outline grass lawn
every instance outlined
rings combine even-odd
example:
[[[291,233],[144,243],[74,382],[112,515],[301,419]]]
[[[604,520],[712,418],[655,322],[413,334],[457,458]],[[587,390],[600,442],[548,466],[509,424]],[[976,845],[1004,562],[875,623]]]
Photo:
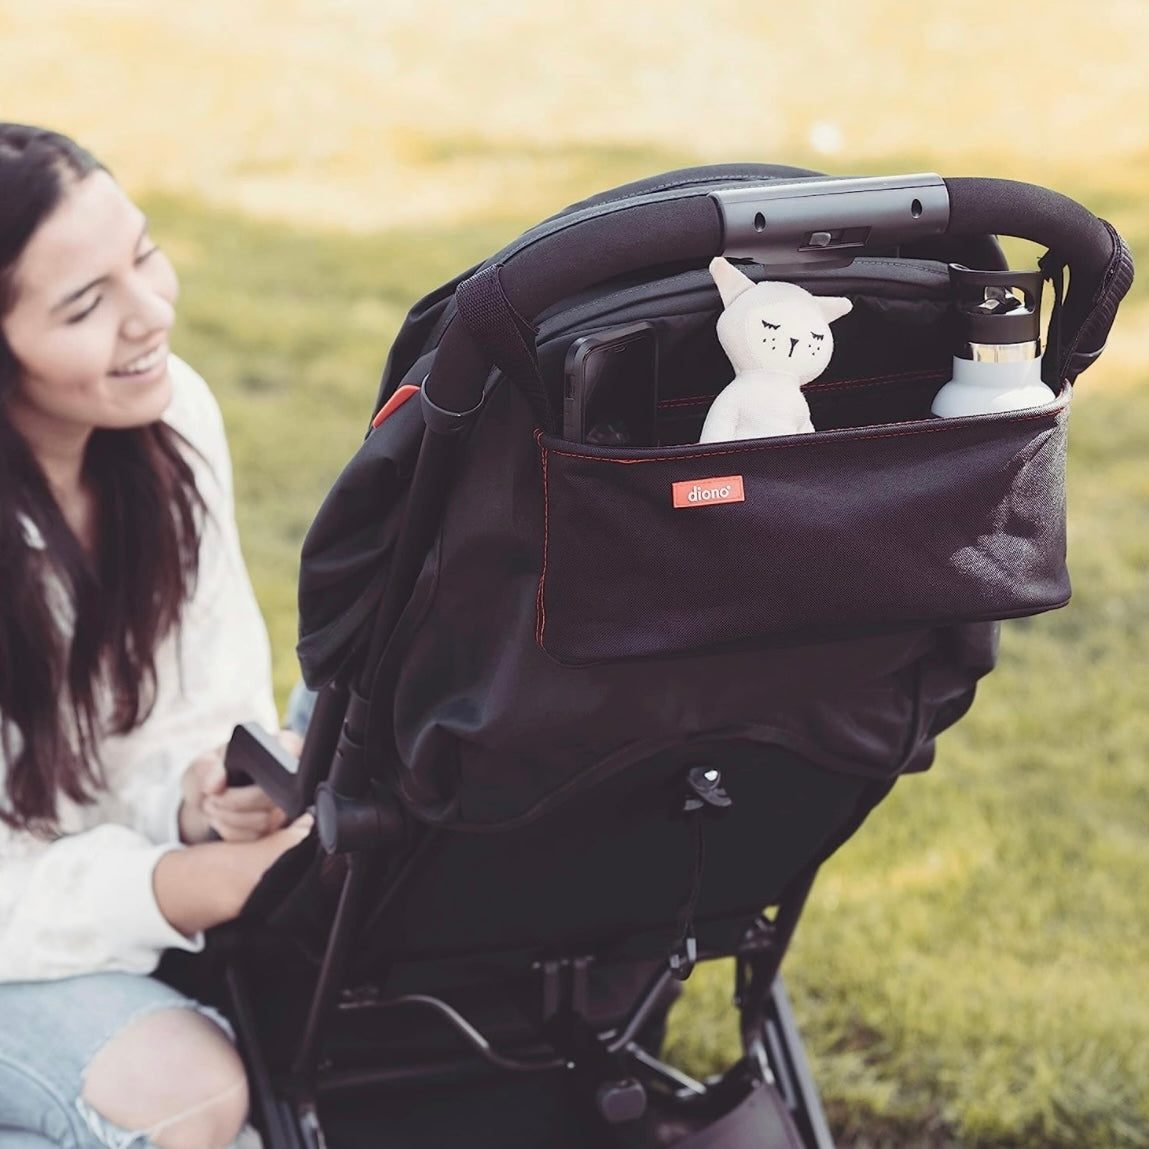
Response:
[[[638,176],[705,158],[774,160],[855,175],[927,170],[1020,178],[1062,190],[1114,222],[1142,258],[1149,252],[1149,159],[1143,111],[1149,91],[1149,5],[1133,0],[905,5],[901,0],[823,0],[816,5],[658,0],[463,3],[459,0],[216,0],[160,5],[139,0],[0,0],[0,116],[65,129],[93,148],[145,203],[184,280],[177,349],[204,373],[220,398],[231,437],[244,548],[272,634],[279,698],[295,682],[295,586],[301,537],[332,480],[360,440],[391,337],[413,300],[566,202]],[[1070,557],[1076,596],[1067,610],[1006,626],[999,670],[985,682],[971,715],[942,739],[933,772],[905,780],[821,876],[784,970],[840,1143],[861,1146],[1149,1147],[1149,920],[1143,892],[1149,865],[1149,469],[1149,296],[1142,283],[1125,305],[1104,359],[1080,381],[1071,430]],[[730,970],[720,964],[699,969],[672,1021],[673,1055],[699,1074],[731,1055]]]

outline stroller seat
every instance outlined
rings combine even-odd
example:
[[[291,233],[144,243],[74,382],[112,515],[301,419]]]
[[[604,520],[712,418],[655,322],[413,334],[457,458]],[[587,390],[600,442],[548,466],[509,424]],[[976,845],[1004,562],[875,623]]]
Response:
[[[1111,227],[1071,201],[1029,185],[928,176],[842,181],[791,167],[725,164],[669,173],[575,204],[415,305],[393,345],[367,436],[322,507],[305,541],[300,588],[301,666],[319,698],[298,768],[255,729],[237,730],[227,765],[258,780],[292,814],[314,804],[318,832],[269,871],[237,922],[215,932],[205,956],[172,959],[168,976],[225,1008],[238,1025],[265,1141],[275,1149],[375,1146],[680,1146],[684,1149],[828,1149],[833,1144],[778,971],[819,865],[850,837],[903,774],[929,767],[937,735],[963,715],[995,658],[998,620],[1054,608],[1065,602],[1064,433],[1073,379],[1097,358],[1133,271],[1127,247]],[[698,446],[705,409],[731,375],[713,332],[720,304],[705,265],[723,251],[753,278],[780,278],[851,300],[828,371],[807,389],[815,434]],[[953,354],[948,263],[1005,270],[997,234],[1021,235],[1050,248],[1041,266],[1056,294],[1042,374],[1056,398],[1039,410],[938,421],[928,415]],[[570,349],[584,335],[639,323],[654,332],[659,360],[656,441],[571,442],[558,427]],[[699,1081],[659,1060],[660,1033],[677,984],[702,960],[732,956],[744,1056],[717,1080]],[[746,497],[737,504],[680,510],[669,498],[673,485],[737,474]]]

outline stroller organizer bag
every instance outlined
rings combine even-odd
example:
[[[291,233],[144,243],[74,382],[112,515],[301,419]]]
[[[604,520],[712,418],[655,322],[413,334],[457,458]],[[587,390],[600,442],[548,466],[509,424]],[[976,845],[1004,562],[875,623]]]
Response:
[[[1064,476],[1068,393],[1043,410],[942,421],[916,412],[899,419],[897,379],[886,382],[844,380],[811,394],[811,406],[833,418],[836,394],[845,393],[866,425],[763,440],[610,453],[540,437],[545,513],[544,546],[538,612],[538,642],[558,661],[574,665],[619,657],[681,653],[746,641],[795,642],[887,626],[926,625],[1033,614],[1066,603]],[[929,376],[912,380],[922,402],[931,397]],[[859,413],[861,398],[849,391],[867,391],[868,409]]]
[[[1108,224],[1055,192],[1005,181],[935,176],[842,180],[783,166],[725,165],[669,173],[577,203],[415,305],[394,342],[366,438],[320,510],[303,547],[299,658],[319,701],[293,781],[252,753],[238,766],[284,791],[292,812],[315,802],[319,838],[279,861],[250,900],[243,927],[274,945],[283,992],[243,974],[256,941],[231,947],[230,987],[273,1147],[376,1144],[353,1130],[387,1129],[396,1145],[679,1145],[684,1149],[829,1149],[830,1138],[776,972],[819,864],[852,835],[901,774],[929,767],[937,734],[961,717],[996,657],[998,620],[1054,609],[1067,601],[1065,482],[1067,424],[1073,382],[1098,356],[1133,274],[1128,247]],[[720,254],[768,290],[736,282],[757,299],[789,298],[832,320],[833,355],[791,400],[803,433],[700,443],[708,411],[733,374],[715,328],[724,304],[707,267]],[[718,1084],[696,1082],[656,1059],[669,976],[686,977],[697,958],[735,955],[745,1057]],[[999,233],[1043,244],[1040,276],[1052,286],[1043,358],[996,374],[1025,379],[1026,397],[974,415],[937,398],[962,354],[961,385],[1036,354],[1037,276],[1008,273]],[[459,1064],[460,1042],[502,1084],[534,1074],[533,1101],[491,1103],[496,1085]],[[561,1098],[589,1120],[541,1116],[534,1134],[503,1123]],[[470,1119],[449,1117],[467,1082]],[[1015,333],[982,346],[970,330]],[[359,1109],[339,1099],[363,1086]]]

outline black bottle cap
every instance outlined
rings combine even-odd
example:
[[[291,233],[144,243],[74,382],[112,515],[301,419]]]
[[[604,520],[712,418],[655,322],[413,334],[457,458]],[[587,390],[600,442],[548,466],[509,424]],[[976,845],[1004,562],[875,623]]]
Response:
[[[1003,345],[1040,342],[1041,332],[1040,302],[1043,277],[1041,271],[988,271],[968,268],[958,264],[949,264],[952,297],[957,315],[957,338],[960,344]]]

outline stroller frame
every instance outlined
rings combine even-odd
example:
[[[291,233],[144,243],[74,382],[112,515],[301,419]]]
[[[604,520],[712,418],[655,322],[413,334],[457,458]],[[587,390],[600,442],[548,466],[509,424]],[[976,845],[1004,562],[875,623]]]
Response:
[[[735,1005],[739,1008],[745,1057],[716,1082],[700,1082],[651,1054],[637,1039],[642,1029],[660,1010],[673,976],[668,968],[656,973],[622,1025],[602,1035],[601,1063],[615,1079],[596,1098],[606,1120],[629,1120],[643,1099],[634,1087],[635,1078],[617,1076],[624,1064],[662,1088],[664,1098],[690,1114],[729,1107],[734,1088],[751,1093],[764,1085],[779,1098],[766,1120],[785,1139],[771,1144],[833,1149],[833,1142],[782,979],[776,971],[785,947],[779,945],[781,929],[764,917],[755,920],[737,957]],[[308,1030],[288,1083],[275,1080],[262,1054],[246,975],[237,961],[228,963],[226,974],[227,995],[263,1128],[275,1149],[325,1149],[326,1141],[318,1111],[318,1098],[352,1088],[425,1082],[447,1083],[464,1079],[475,1073],[475,1057],[429,1066],[383,1067],[356,1074],[325,1073],[319,1066],[318,1027],[331,1006],[322,1007],[352,936],[349,917],[342,917],[333,932],[331,948],[309,1018]],[[411,994],[381,1004],[383,1008],[418,1007],[435,1012],[462,1036],[474,1054],[490,1067],[507,1074],[545,1073],[572,1067],[565,1057],[517,1058],[500,1053],[485,1036],[447,1002],[432,995]],[[543,1021],[553,1020],[564,1007],[581,1021],[585,1007],[588,958],[547,962],[539,970]],[[762,1132],[759,1106],[742,1118],[751,1124],[727,1130],[728,1141],[698,1140],[698,1145],[743,1144],[742,1133]],[[794,926],[811,881],[794,901],[781,909]]]
[[[718,1080],[702,1083],[662,1061],[640,1043],[641,1032],[665,1013],[667,991],[699,961],[723,954],[699,954],[692,944],[651,972],[646,985],[625,1014],[605,1032],[593,1033],[588,1021],[588,973],[593,957],[573,954],[535,963],[539,1035],[553,1050],[523,1054],[503,1051],[449,1002],[428,992],[381,997],[373,987],[357,987],[347,978],[354,944],[364,924],[366,898],[378,875],[369,850],[352,850],[300,1042],[286,1074],[273,1074],[262,1054],[259,1027],[251,1006],[251,981],[235,945],[222,940],[228,1011],[235,1022],[263,1127],[275,1149],[326,1149],[319,1100],[357,1087],[462,1082],[486,1066],[501,1074],[526,1075],[584,1069],[594,1087],[583,1090],[609,1127],[633,1121],[645,1113],[647,1093],[657,1093],[663,1120],[705,1120],[697,1135],[678,1142],[688,1149],[758,1144],[796,1149],[832,1149],[833,1143],[779,969],[814,880],[817,866],[795,876],[771,914],[751,919],[735,951],[734,1003],[739,1011],[743,1057]],[[402,1007],[434,1014],[464,1040],[470,1056],[414,1066],[381,1066],[359,1071],[331,1071],[323,1066],[323,1041],[334,1014],[372,1009],[379,1015]],[[228,752],[228,770],[256,780],[292,814],[299,810],[323,745],[338,727],[339,782],[348,787],[354,767],[347,722],[337,727],[338,719],[353,710],[338,687],[321,692],[297,776],[287,773],[285,753],[255,727],[238,727]],[[373,823],[367,841],[378,842],[379,808],[338,798],[330,785],[319,783],[316,804],[321,834],[337,835],[336,848],[363,845],[363,820]],[[418,871],[421,857],[435,847],[435,829],[409,846],[388,887],[388,900],[399,898]],[[878,785],[863,807],[862,818],[889,788]],[[702,790],[721,795],[721,779],[714,777]],[[725,1128],[713,1123],[725,1115]]]
[[[297,1047],[288,1068],[270,1066],[246,946],[253,929],[312,866],[312,847],[288,854],[266,877],[237,924],[217,930],[210,950],[222,956],[222,977],[249,1070],[261,1123],[273,1149],[322,1149],[328,1142],[318,1106],[324,1097],[358,1087],[466,1082],[478,1066],[510,1079],[570,1074],[587,1082],[582,1092],[600,1127],[598,1144],[649,1145],[636,1132],[650,1099],[664,1105],[665,1118],[701,1117],[674,1142],[684,1149],[833,1149],[830,1134],[778,970],[820,863],[853,833],[894,782],[872,780],[852,791],[844,813],[768,901],[777,912],[753,917],[714,949],[696,943],[693,918],[700,899],[702,826],[729,804],[721,771],[707,763],[691,771],[683,809],[700,851],[666,968],[651,967],[645,988],[603,1026],[591,1014],[588,989],[591,954],[561,948],[533,963],[535,1036],[506,1048],[452,1002],[434,992],[393,992],[363,984],[354,973],[356,943],[379,927],[418,883],[446,832],[413,819],[397,796],[380,786],[370,741],[373,680],[431,549],[451,487],[460,446],[485,403],[492,363],[518,387],[544,428],[551,412],[526,321],[582,289],[656,264],[700,264],[717,254],[751,255],[783,273],[810,266],[842,267],[863,249],[964,239],[966,251],[1001,232],[1040,242],[1059,254],[1045,265],[1058,291],[1047,377],[1069,383],[1097,358],[1133,273],[1128,248],[1112,228],[1066,198],[1021,183],[926,176],[842,181],[795,169],[764,169],[757,181],[740,169],[715,167],[679,173],[587,202],[539,226],[456,287],[457,314],[442,329],[431,367],[413,378],[424,428],[390,567],[367,639],[358,642],[338,677],[322,690],[297,769],[259,732],[241,727],[228,752],[228,771],[256,780],[291,816],[314,804],[319,841],[328,860],[342,860],[338,897]],[[660,1061],[640,1040],[643,1029],[660,1017],[674,973],[686,977],[697,959],[733,954],[744,1057],[717,1082],[700,1083]],[[440,1057],[431,1063],[333,1071],[325,1066],[325,1045],[337,1015],[389,1016],[403,1009],[439,1017],[468,1049],[468,1058]],[[372,907],[367,898],[383,876],[387,893]],[[1059,286],[1065,262],[1073,273],[1064,301]],[[379,406],[403,381],[392,378]]]

